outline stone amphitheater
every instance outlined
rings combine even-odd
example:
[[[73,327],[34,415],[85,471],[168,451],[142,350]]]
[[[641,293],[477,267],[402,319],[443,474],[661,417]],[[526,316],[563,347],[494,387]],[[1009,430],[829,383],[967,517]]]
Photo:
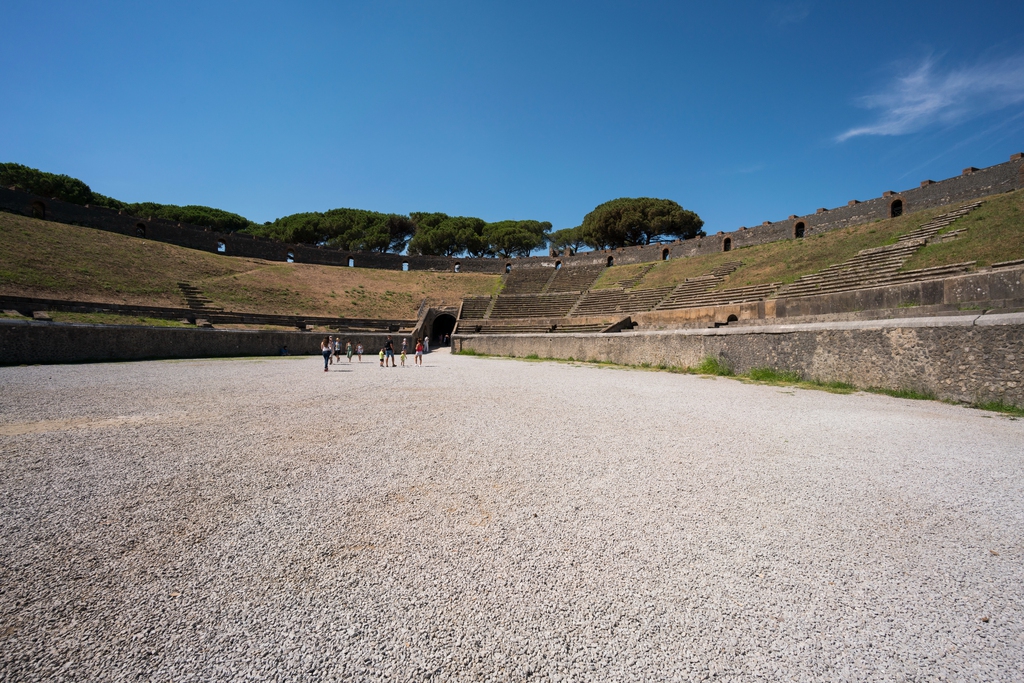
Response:
[[[179,284],[187,310],[146,308],[138,314],[293,327],[289,331],[77,325],[45,322],[46,310],[129,310],[101,303],[7,298],[3,306],[40,316],[0,322],[0,681],[103,680],[871,681],[1024,681],[1023,496],[1024,260],[906,268],[922,248],[959,239],[986,196],[1024,187],[1024,165],[1017,155],[1003,185],[979,185],[987,170],[965,172],[962,193],[939,194],[934,183],[877,204],[888,212],[919,195],[941,206],[901,235],[789,282],[743,283],[743,240],[805,239],[871,215],[857,206],[706,242],[466,266],[503,270],[500,294],[421,309],[416,320],[365,320],[265,315],[222,310],[190,283]],[[423,366],[381,369],[373,358],[322,369],[311,324],[331,326],[374,348],[387,333],[452,337],[452,353],[429,353]],[[657,263],[713,247],[715,264],[669,287],[654,279]],[[741,374],[757,368],[788,373],[789,381],[763,384],[682,372],[708,360]],[[204,249],[225,240],[187,228],[148,224],[143,232]],[[635,267],[609,287],[600,279],[617,258]],[[334,263],[349,256],[294,248],[287,254]],[[942,399],[910,400],[878,391]],[[286,248],[253,242],[256,252]],[[845,393],[821,391],[840,382]]]

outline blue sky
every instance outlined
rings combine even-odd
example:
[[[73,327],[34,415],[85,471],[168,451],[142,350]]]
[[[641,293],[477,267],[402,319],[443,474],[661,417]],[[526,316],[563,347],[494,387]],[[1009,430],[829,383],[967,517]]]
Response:
[[[97,191],[123,200],[212,205],[261,221],[300,211],[353,207],[389,212],[440,211],[492,220],[533,218],[570,228],[600,202],[627,195],[671,198],[704,217],[708,232],[736,229],[919,185],[921,179],[954,176],[964,167],[997,164],[1024,149],[1024,2],[778,2],[479,2],[379,1],[306,3],[222,2],[171,3],[9,2],[4,6],[4,38],[0,43],[0,159],[81,178]]]

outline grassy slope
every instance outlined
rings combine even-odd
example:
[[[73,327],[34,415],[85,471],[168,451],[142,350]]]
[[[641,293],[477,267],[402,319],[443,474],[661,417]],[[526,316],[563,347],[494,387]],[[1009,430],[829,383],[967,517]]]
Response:
[[[860,250],[893,243],[897,237],[915,229],[936,215],[950,211],[953,206],[933,209],[808,237],[737,249],[733,251],[658,263],[639,284],[638,288],[651,288],[678,284],[686,279],[709,273],[716,266],[729,261],[742,261],[743,265],[727,278],[722,287],[735,287],[773,282],[791,282],[803,275],[813,273],[854,256]],[[981,265],[997,261],[1024,257],[1024,190],[991,198],[968,217],[956,222],[950,229],[972,226],[965,236],[950,243],[926,247],[905,266],[909,269],[977,259]],[[594,287],[613,287],[631,275],[639,266],[627,265],[608,268]]]
[[[986,266],[997,262],[1024,258],[1024,189],[992,198],[966,217],[958,221],[943,232],[967,228],[966,232],[950,242],[928,245],[916,253],[904,267],[908,269],[929,267],[976,260],[978,266]]]
[[[423,298],[432,303],[455,303],[465,296],[493,293],[500,285],[500,276],[465,273],[408,272],[283,263],[219,255],[102,231],[0,213],[0,292],[7,295],[182,307],[184,303],[175,285],[184,280],[200,288],[212,301],[228,310],[289,314],[390,318],[413,318]]]

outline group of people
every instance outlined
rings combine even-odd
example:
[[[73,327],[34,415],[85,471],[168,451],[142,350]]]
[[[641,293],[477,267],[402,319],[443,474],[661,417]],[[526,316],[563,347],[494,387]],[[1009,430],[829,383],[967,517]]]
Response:
[[[339,364],[342,351],[342,340],[340,336],[328,336],[323,338],[320,347],[324,360],[324,371],[328,372],[335,359]],[[389,358],[391,367],[396,367],[394,342],[389,334],[378,354],[380,367],[387,367]],[[361,343],[353,344],[349,339],[344,342],[344,351],[350,364],[354,354],[360,363],[365,349]],[[417,338],[414,346],[415,360],[415,365],[422,365],[422,357],[424,352],[429,352],[429,340],[425,338]],[[406,365],[408,345],[408,338],[403,338],[401,344],[400,360],[403,367]]]

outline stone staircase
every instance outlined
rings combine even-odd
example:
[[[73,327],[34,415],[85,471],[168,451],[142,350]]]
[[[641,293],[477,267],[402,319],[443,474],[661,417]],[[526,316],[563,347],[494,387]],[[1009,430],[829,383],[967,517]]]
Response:
[[[212,312],[220,312],[224,310],[222,307],[215,306],[211,300],[205,296],[197,287],[185,282],[178,282],[177,286],[185,301],[187,308],[193,311]]]
[[[468,320],[485,318],[488,311],[491,305],[492,297],[469,297],[463,299],[462,308],[460,319]]]
[[[670,295],[656,306],[653,310],[671,310],[705,305],[700,300],[701,295],[713,289],[722,283],[726,277],[742,265],[742,261],[731,261],[720,265],[713,269],[711,273],[693,278],[689,278],[675,288]]]

